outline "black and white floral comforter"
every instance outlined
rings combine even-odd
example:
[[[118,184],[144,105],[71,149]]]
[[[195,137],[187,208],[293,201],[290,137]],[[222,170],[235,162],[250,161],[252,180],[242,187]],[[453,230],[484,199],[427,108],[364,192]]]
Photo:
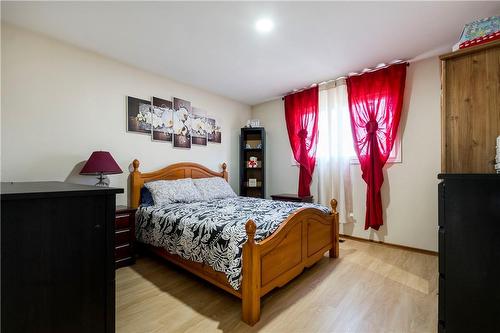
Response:
[[[271,235],[290,214],[300,208],[307,207],[317,208],[326,213],[330,212],[328,208],[316,204],[276,201],[243,197],[235,197],[227,199],[189,203],[174,203],[157,206],[140,207],[137,212],[136,227],[136,237],[141,242],[165,249],[169,252],[195,262],[203,262],[209,265],[215,270],[225,273],[231,286],[238,291],[241,282],[242,256],[242,248],[247,238],[245,230],[245,224],[250,218],[254,220],[257,226],[255,238],[257,242]]]

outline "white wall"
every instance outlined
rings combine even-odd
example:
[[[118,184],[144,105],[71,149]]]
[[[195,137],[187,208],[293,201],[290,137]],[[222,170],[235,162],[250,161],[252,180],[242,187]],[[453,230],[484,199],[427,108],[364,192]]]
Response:
[[[110,176],[111,186],[127,188],[129,166],[134,158],[140,159],[142,171],[152,171],[178,161],[191,161],[200,163],[219,171],[221,162],[228,162],[230,182],[234,189],[238,190],[238,158],[239,130],[250,117],[250,106],[152,74],[85,50],[9,25],[2,24],[1,81],[1,181],[67,180],[72,182],[95,183],[94,177],[78,175],[83,163],[94,150],[109,150],[125,173]],[[126,95],[149,100],[153,96],[169,99],[174,96],[191,101],[194,106],[207,110],[209,114],[217,117],[222,127],[222,144],[210,144],[206,147],[194,146],[190,150],[174,149],[170,143],[151,142],[150,136],[126,132]],[[125,204],[127,199],[126,194],[117,196],[118,203]]]
[[[364,230],[365,202],[366,185],[362,179],[359,165],[351,165],[353,189],[354,215],[356,222],[342,225],[341,233],[369,239],[381,240],[390,243],[437,251],[437,175],[440,170],[440,82],[439,61],[436,57],[412,63],[408,69],[406,84],[404,108],[399,130],[402,135],[402,163],[388,164],[384,170],[385,181],[381,191],[384,210],[384,226],[378,231]],[[291,166],[289,145],[284,118],[283,102],[279,99],[252,107],[252,118],[260,119],[266,128],[267,136],[267,157],[269,162],[267,171],[268,187],[268,195],[282,192],[297,193],[298,167]],[[315,176],[311,190],[313,194],[317,193],[317,178]]]

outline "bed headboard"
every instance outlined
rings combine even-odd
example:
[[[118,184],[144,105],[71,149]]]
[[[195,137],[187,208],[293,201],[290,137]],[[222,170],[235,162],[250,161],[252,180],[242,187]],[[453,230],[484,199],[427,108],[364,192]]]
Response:
[[[132,163],[133,167],[133,171],[130,176],[131,185],[130,188],[130,206],[133,208],[137,208],[140,203],[140,193],[144,183],[157,180],[172,180],[184,178],[194,178],[223,177],[227,182],[228,178],[227,167],[226,163],[222,163],[222,172],[216,172],[211,170],[206,167],[196,163],[186,162],[176,163],[156,171],[145,173],[141,173],[139,170],[140,161],[136,159]]]

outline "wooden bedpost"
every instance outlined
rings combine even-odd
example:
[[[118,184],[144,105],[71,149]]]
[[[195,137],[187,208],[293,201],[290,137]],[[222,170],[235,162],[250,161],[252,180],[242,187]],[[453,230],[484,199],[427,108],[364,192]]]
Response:
[[[140,200],[140,188],[143,184],[143,180],[140,176],[141,174],[138,169],[139,169],[140,162],[136,159],[132,162],[133,167],[133,171],[131,174],[131,179],[130,177],[131,185],[129,190],[130,192],[130,205],[132,208],[136,208],[139,206]]]
[[[330,202],[330,203],[332,210],[333,219],[332,224],[333,222],[332,235],[332,247],[329,251],[329,257],[332,258],[338,258],[339,256],[339,214],[337,211],[337,200],[333,199]]]
[[[224,163],[222,163],[223,174],[223,178],[227,181],[228,181],[228,173],[226,169],[227,169],[227,165],[224,161]]]
[[[254,221],[250,219],[246,223],[245,227],[247,235],[247,241],[243,247],[242,278],[242,320],[249,325],[252,326],[260,320],[260,304],[261,282],[261,273],[260,250],[254,239],[256,230],[256,225]]]

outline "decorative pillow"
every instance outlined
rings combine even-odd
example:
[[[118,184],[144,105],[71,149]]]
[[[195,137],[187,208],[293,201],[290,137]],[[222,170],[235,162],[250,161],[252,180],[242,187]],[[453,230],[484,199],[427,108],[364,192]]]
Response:
[[[195,186],[191,178],[183,178],[185,179],[171,180],[162,180],[145,183],[145,187],[150,191],[155,205],[160,205],[168,203],[180,202],[189,203],[203,200],[202,196]]]
[[[235,197],[237,196],[225,179],[218,177],[212,177],[208,178],[192,179],[196,187],[205,201],[210,201],[216,199],[221,199]]]
[[[151,193],[148,189],[148,188],[144,186],[144,187],[141,188],[140,199],[140,204],[143,206],[150,206],[154,205],[154,201]]]

